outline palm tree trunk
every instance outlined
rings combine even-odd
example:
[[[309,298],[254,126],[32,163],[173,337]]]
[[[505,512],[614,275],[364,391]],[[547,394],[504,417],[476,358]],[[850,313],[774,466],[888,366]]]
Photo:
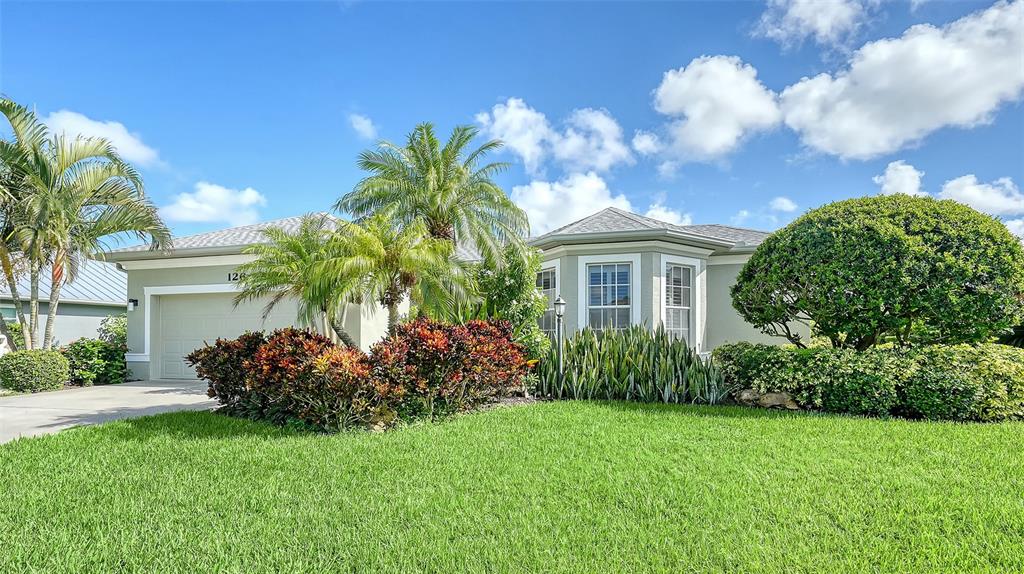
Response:
[[[389,337],[394,336],[397,330],[399,313],[398,310],[398,303],[392,302],[387,305],[388,318],[387,323],[387,332]]]
[[[59,304],[59,297],[63,282],[59,281],[51,285],[48,307],[48,311],[42,347],[45,350],[50,350],[52,345],[52,338],[54,323],[56,322],[57,308]]]
[[[338,322],[334,315],[325,312],[330,326],[344,346],[355,349],[359,348],[357,344]]]
[[[9,288],[17,319],[21,325],[26,349],[32,349],[32,339],[28,331],[28,323],[26,320],[22,302],[13,270],[13,263],[11,259],[10,253],[5,246],[0,246],[0,266],[2,266],[4,275]],[[8,337],[8,341],[12,343],[12,349],[16,350],[11,339],[6,325],[6,321],[3,321],[3,334]]]
[[[30,323],[28,332],[31,334],[26,337],[26,346],[30,338],[33,342],[37,341],[37,335],[39,327],[39,268],[32,262],[30,273]],[[34,344],[31,348],[36,348]]]

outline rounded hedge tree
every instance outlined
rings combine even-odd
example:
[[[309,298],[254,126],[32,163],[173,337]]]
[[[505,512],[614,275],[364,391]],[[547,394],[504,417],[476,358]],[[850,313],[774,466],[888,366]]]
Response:
[[[906,344],[912,337],[922,343],[954,343],[982,341],[1006,331],[1020,319],[1024,308],[1024,248],[1000,221],[953,201],[901,195],[888,195],[840,201],[811,211],[766,239],[747,262],[732,289],[733,305],[744,319],[768,334],[783,336],[801,347],[806,343],[790,327],[796,322],[812,323],[815,333],[828,338],[834,346],[864,350],[888,338]]]

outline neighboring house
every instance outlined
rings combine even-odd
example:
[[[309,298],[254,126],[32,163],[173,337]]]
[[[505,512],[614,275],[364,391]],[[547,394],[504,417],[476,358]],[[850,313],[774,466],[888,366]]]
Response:
[[[144,379],[195,379],[195,373],[183,360],[189,352],[219,338],[234,338],[246,331],[278,328],[295,324],[297,313],[295,301],[281,301],[264,320],[263,313],[266,300],[249,302],[234,306],[234,298],[238,290],[238,265],[252,260],[253,256],[241,254],[246,246],[267,241],[260,231],[271,226],[294,232],[299,227],[301,216],[173,239],[173,250],[162,252],[139,246],[117,249],[107,254],[106,259],[115,262],[127,273],[128,320],[128,365],[133,377]],[[350,305],[343,318],[343,326],[361,348],[366,349],[386,334],[387,312],[376,304],[362,306]]]
[[[549,299],[549,309],[542,322],[543,329],[553,334],[555,326],[553,309],[550,304],[559,294],[568,303],[564,319],[567,334],[588,326],[596,329],[621,327],[633,324],[665,327],[670,334],[683,338],[699,352],[709,351],[726,342],[744,341],[778,343],[784,340],[763,334],[744,321],[732,307],[730,291],[742,267],[768,233],[724,225],[675,225],[614,208],[607,209],[531,240],[531,244],[542,251],[543,265],[536,284]],[[809,328],[795,325],[796,331],[808,336]]]
[[[631,324],[664,325],[675,336],[682,337],[702,353],[728,341],[761,341],[779,343],[783,340],[766,336],[744,322],[732,307],[729,290],[743,264],[767,233],[722,225],[674,225],[616,209],[610,208],[530,241],[542,251],[543,267],[537,278],[537,285],[552,302],[559,293],[569,303],[565,319],[568,333],[584,327],[613,328]],[[296,316],[295,302],[282,302],[263,320],[264,300],[233,306],[239,279],[236,266],[253,258],[241,253],[245,247],[265,240],[260,231],[268,227],[296,230],[302,217],[290,218],[178,238],[172,251],[160,252],[141,246],[111,251],[106,257],[128,273],[128,364],[135,378],[194,378],[195,374],[183,361],[188,352],[220,337],[235,337],[247,330],[270,329],[294,324]],[[346,330],[364,350],[386,333],[386,312],[377,305],[352,306],[343,319]],[[553,335],[554,313],[549,309],[541,325]],[[464,259],[476,259],[469,250],[460,248],[457,255]]]
[[[74,281],[62,286],[53,337],[57,345],[66,344],[83,337],[96,338],[102,320],[106,317],[125,313],[127,297],[127,276],[113,264],[101,261],[85,260],[80,264],[78,275]],[[39,324],[40,332],[45,329],[50,289],[50,269],[46,267],[40,275],[39,298]],[[0,311],[7,322],[16,321],[15,309],[8,288],[0,289]],[[26,319],[29,314],[30,281],[27,275],[19,276],[18,289]]]

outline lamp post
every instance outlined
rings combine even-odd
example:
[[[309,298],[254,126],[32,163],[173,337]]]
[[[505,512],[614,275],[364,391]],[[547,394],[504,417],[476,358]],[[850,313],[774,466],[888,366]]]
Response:
[[[564,322],[563,321],[567,305],[566,301],[558,294],[553,304],[556,320],[556,337],[558,364],[558,371],[560,380],[564,377],[563,358]]]

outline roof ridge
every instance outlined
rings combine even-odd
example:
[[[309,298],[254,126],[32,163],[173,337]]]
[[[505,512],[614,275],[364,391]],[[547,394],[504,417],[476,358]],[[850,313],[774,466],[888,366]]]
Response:
[[[605,209],[610,210],[648,227],[653,228],[657,228],[657,226],[652,225],[648,222],[653,221],[664,224],[671,225],[666,222],[651,218],[625,210],[612,206]]]
[[[770,232],[758,229],[747,227],[715,223],[707,223],[705,224],[693,224],[681,227],[711,226],[714,227],[719,227],[743,231],[750,231],[767,234],[772,233]]]

